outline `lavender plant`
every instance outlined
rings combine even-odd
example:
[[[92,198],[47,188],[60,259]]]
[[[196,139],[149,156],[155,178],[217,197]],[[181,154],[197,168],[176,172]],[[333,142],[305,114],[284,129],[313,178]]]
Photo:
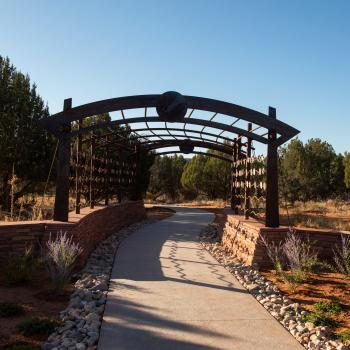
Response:
[[[289,285],[290,289],[294,292],[300,283],[303,283],[309,276],[313,269],[318,263],[317,253],[314,252],[312,248],[312,244],[309,240],[303,241],[292,228],[290,228],[285,241],[278,244],[274,242],[269,242],[262,236],[260,236],[260,241],[266,248],[266,253],[273,264],[277,274]]]
[[[336,246],[336,247],[333,251],[334,255],[333,259],[334,261],[336,270],[341,273],[345,275],[349,278],[350,276],[350,235],[342,235],[341,238],[341,245]]]
[[[289,270],[288,272],[283,272],[282,275],[283,280],[288,284],[292,292],[295,292],[298,286],[309,278],[309,276],[313,269],[318,263],[317,253],[314,252],[312,248],[312,244],[309,240],[304,241],[296,234],[294,230],[290,228],[289,232],[287,236],[283,245],[283,252],[286,257]]]
[[[267,255],[272,263],[277,274],[280,274],[283,270],[284,266],[284,262],[283,245],[281,241],[278,245],[274,242],[269,242],[265,237],[261,235],[260,238],[260,242],[265,246]]]
[[[308,238],[305,242],[297,235],[293,229],[290,230],[283,245],[283,250],[288,262],[289,268],[292,270],[299,270],[309,274],[317,263],[318,262],[317,253],[314,252],[312,248],[312,244]]]
[[[74,266],[79,255],[82,253],[83,249],[77,244],[73,242],[72,237],[68,237],[67,232],[63,233],[60,231],[57,235],[55,239],[51,239],[51,234],[46,246],[47,249],[45,257],[46,267],[50,275],[52,282],[57,293],[61,293],[65,286],[71,276]]]

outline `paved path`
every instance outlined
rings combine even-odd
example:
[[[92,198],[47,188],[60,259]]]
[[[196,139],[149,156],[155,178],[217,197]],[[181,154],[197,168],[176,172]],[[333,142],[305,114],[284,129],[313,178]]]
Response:
[[[175,350],[233,349],[300,350],[304,348],[248,293],[228,271],[218,264],[214,258],[197,243],[197,236],[201,228],[213,220],[213,214],[198,209],[176,208],[177,213],[171,217],[151,225],[147,225],[127,238],[119,248],[115,262],[103,321],[98,350]]]

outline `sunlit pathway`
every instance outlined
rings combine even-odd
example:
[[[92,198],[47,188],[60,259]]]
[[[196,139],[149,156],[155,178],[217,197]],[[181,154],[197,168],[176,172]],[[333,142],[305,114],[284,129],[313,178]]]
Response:
[[[240,349],[286,350],[303,348],[254,298],[245,291],[231,274],[214,260],[209,253],[205,251],[197,241],[199,230],[214,219],[212,214],[198,209],[176,208],[177,213],[171,217],[151,225],[147,225],[126,239],[119,248],[115,262],[104,316],[98,350],[156,350]]]

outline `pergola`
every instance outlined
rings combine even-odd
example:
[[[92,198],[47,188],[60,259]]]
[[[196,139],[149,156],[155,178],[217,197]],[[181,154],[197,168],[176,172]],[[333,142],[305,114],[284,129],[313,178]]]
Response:
[[[266,226],[273,227],[279,226],[278,192],[278,147],[299,133],[299,131],[276,118],[276,109],[270,106],[267,114],[234,104],[217,100],[200,97],[184,96],[172,91],[162,94],[142,95],[114,98],[72,107],[72,99],[65,99],[63,111],[41,120],[41,125],[59,139],[57,176],[54,220],[68,221],[70,149],[71,140],[76,137],[113,126],[128,126],[132,133],[131,139],[137,140],[138,148],[136,152],[147,152],[153,150],[163,150],[159,154],[185,153],[204,154],[210,157],[216,157],[232,163],[238,160],[251,157],[253,141],[267,145],[266,178]],[[113,120],[83,127],[83,119],[87,117],[112,112],[117,112],[118,118]],[[113,142],[108,142],[106,134],[97,136],[106,140],[104,146],[113,147]],[[231,205],[234,206],[234,181],[231,182]],[[76,129],[72,129],[73,121],[80,126]],[[165,150],[169,147],[180,147],[175,150]],[[207,150],[219,152],[202,152],[203,148]],[[145,125],[140,128],[139,124]]]

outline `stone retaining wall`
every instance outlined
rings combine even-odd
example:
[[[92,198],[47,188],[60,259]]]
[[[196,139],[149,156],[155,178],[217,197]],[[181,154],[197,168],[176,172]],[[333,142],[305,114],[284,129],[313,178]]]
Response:
[[[267,256],[266,251],[264,246],[258,243],[261,234],[269,241],[273,241],[277,243],[284,239],[288,231],[288,227],[272,228],[267,228],[261,223],[253,219],[246,220],[244,217],[236,215],[228,215],[222,238],[222,242],[225,248],[225,250],[245,263],[249,265],[257,264],[261,268],[270,267],[270,262]],[[297,228],[296,233],[303,239],[310,239],[314,244],[314,248],[318,253],[320,260],[328,260],[332,259],[334,246],[341,242],[341,232],[303,228]]]
[[[59,231],[67,232],[73,236],[74,241],[78,242],[82,246],[84,250],[80,258],[79,265],[83,265],[92,250],[96,247],[98,243],[106,239],[108,236],[124,227],[145,219],[146,215],[145,209],[142,201],[131,201],[109,206],[97,206],[93,209],[87,208],[83,208],[80,214],[70,213],[68,222],[48,221],[14,222],[8,222],[0,223],[0,258],[6,258],[11,254],[17,254],[23,252],[26,247],[32,246],[38,254],[40,251],[40,247],[44,246],[50,235],[56,235]]]

